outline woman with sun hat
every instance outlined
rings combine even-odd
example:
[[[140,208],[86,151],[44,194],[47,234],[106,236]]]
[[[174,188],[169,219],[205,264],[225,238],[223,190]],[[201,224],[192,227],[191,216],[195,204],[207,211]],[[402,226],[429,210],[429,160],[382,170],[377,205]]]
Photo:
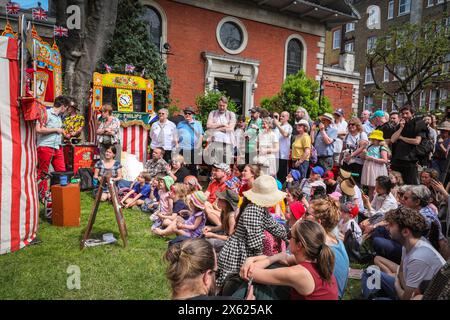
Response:
[[[285,198],[286,193],[278,190],[276,181],[273,177],[266,175],[262,175],[254,181],[252,188],[248,191],[244,192],[244,200],[239,213],[236,219],[236,227],[234,232],[224,246],[219,255],[217,281],[218,286],[223,286],[228,275],[238,274],[241,267],[245,260],[249,257],[261,255],[263,250],[264,231],[266,230],[278,239],[287,240],[287,236],[286,229],[275,220],[268,212],[268,208],[272,207]]]

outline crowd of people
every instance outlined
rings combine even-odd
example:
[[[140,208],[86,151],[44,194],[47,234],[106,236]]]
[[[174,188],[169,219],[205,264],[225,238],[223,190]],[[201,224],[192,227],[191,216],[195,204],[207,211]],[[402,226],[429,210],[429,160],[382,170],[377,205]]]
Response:
[[[436,287],[432,281],[447,268],[450,251],[448,242],[450,215],[449,178],[450,122],[448,118],[437,125],[435,116],[416,117],[413,109],[407,105],[389,114],[381,110],[363,112],[361,118],[347,117],[342,109],[320,115],[317,121],[311,120],[306,109],[300,107],[291,120],[289,112],[273,113],[258,107],[251,108],[248,122],[227,109],[228,99],[222,96],[215,111],[210,112],[205,129],[195,117],[196,110],[188,106],[183,113],[184,117],[171,118],[167,109],[161,109],[150,131],[151,158],[135,181],[126,181],[122,178],[117,120],[112,115],[112,106],[104,106],[102,112],[103,121],[97,131],[102,157],[96,164],[94,177],[100,181],[108,170],[119,189],[120,203],[125,208],[134,208],[150,214],[149,228],[155,236],[171,237],[165,259],[168,265],[167,275],[172,287],[174,299],[268,298],[273,299],[343,299],[347,287],[351,262],[377,266],[365,269],[362,278],[362,297],[366,299],[381,298],[397,299],[441,298],[444,291],[429,293],[427,289]],[[377,290],[367,284],[373,276],[379,276],[382,284]],[[102,201],[109,200],[108,190],[103,189]],[[207,176],[206,186],[200,178],[200,172]],[[61,134],[55,130],[48,134]]]

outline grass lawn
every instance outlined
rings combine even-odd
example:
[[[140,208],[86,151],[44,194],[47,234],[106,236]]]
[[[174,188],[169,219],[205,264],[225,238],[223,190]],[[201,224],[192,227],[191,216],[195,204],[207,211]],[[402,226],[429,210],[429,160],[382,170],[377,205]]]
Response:
[[[115,244],[86,248],[80,251],[80,241],[88,220],[93,201],[90,195],[81,193],[81,226],[76,228],[63,228],[53,226],[41,219],[37,237],[42,243],[27,247],[15,253],[0,256],[0,299],[166,299],[170,299],[170,289],[164,274],[165,268],[162,257],[167,247],[167,241],[150,234],[150,221],[147,215],[140,211],[124,210],[128,231],[128,246],[124,250],[111,204],[101,203],[91,237],[100,239],[102,234],[112,232],[119,241]],[[81,290],[68,290],[67,285],[68,275],[67,270],[70,265],[79,266],[81,274]],[[360,291],[359,281],[350,279],[344,299],[357,298]]]
[[[149,233],[151,223],[148,216],[140,211],[130,210],[123,210],[128,230],[128,247],[124,249],[120,239],[117,244],[91,247],[80,250],[80,241],[88,220],[93,201],[92,197],[82,192],[81,199],[82,206],[81,215],[81,226],[76,228],[64,228],[52,226],[42,219],[39,226],[38,238],[43,243],[27,247],[15,253],[0,256],[0,299],[170,299],[170,289],[164,274],[165,268],[161,258],[167,247],[166,241]],[[111,204],[102,203],[99,209],[91,237],[100,239],[102,234],[112,232],[117,240],[121,238]],[[79,266],[81,273],[81,290],[69,290],[66,283],[69,276],[66,269],[71,265]]]

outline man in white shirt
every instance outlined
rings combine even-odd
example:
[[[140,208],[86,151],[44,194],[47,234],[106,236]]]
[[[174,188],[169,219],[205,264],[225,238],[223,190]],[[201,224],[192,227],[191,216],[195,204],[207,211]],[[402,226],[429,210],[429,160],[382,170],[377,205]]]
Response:
[[[216,163],[222,163],[231,164],[233,159],[233,148],[235,140],[234,137],[234,132],[236,124],[236,116],[234,112],[227,110],[228,102],[228,97],[222,96],[219,100],[218,105],[218,109],[209,113],[207,124],[207,132],[209,147],[207,157],[208,158],[207,162]]]
[[[279,136],[279,149],[280,147],[279,156],[279,167],[277,177],[279,181],[285,181],[288,173],[288,164],[291,145],[291,140],[293,128],[289,123],[289,112],[283,111],[280,116],[280,121],[274,120],[274,125],[276,126],[276,130]]]
[[[159,120],[152,125],[150,132],[151,145],[151,149],[161,148],[165,150],[164,156],[164,160],[169,163],[171,159],[172,155],[172,150],[178,147],[178,143],[176,125],[168,119],[169,113],[167,109],[163,108],[158,111]]]

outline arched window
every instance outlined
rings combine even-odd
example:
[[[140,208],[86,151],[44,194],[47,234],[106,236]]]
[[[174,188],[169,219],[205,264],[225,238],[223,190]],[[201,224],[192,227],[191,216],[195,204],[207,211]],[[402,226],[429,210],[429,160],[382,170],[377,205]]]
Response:
[[[292,38],[294,39],[289,40],[287,48],[286,71],[286,76],[293,74],[297,74],[300,69],[301,71],[303,64],[303,46],[299,39],[296,38]]]
[[[144,6],[144,13],[142,17],[146,24],[147,28],[149,32],[150,41],[154,44],[159,51],[161,51],[162,28],[162,19],[160,13],[154,8],[150,6]]]

